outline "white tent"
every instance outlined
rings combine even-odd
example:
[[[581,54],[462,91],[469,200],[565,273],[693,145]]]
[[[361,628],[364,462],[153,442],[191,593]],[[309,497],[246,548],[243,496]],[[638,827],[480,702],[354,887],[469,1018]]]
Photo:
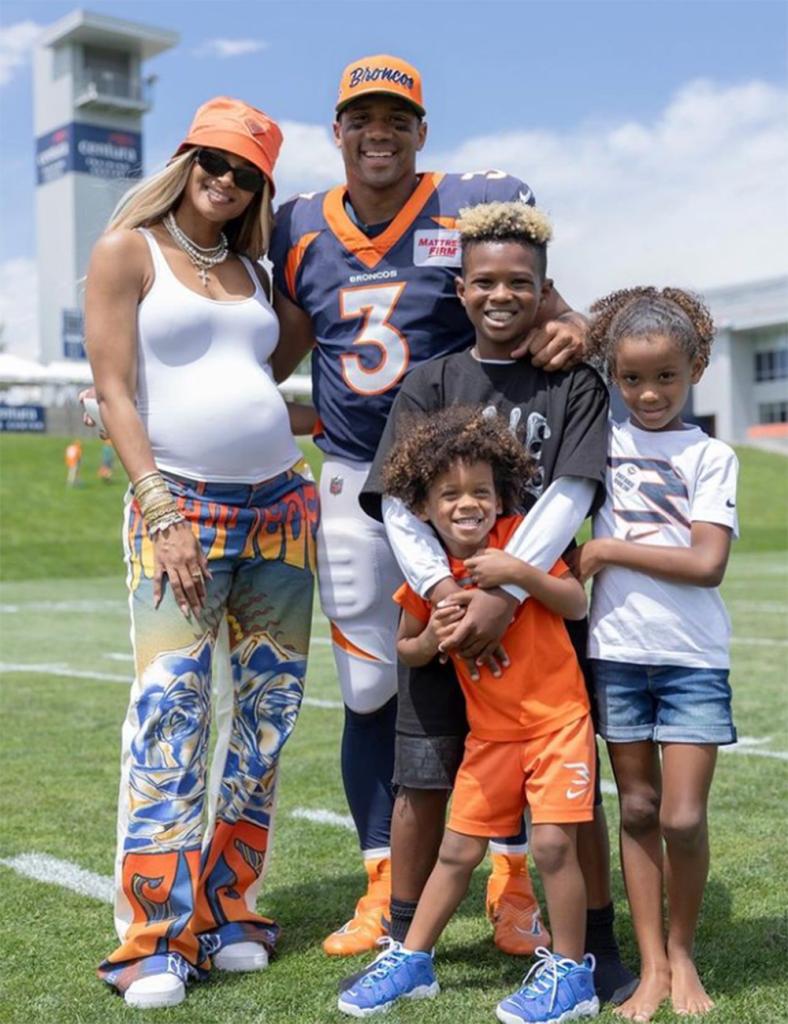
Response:
[[[54,361],[45,366],[33,361],[8,353],[0,353],[0,387],[7,387],[15,385],[44,385],[90,387],[93,382],[89,363],[84,360],[62,360]],[[282,392],[289,397],[310,397],[312,389],[310,376],[304,375],[294,375],[280,385]]]
[[[54,384],[72,384],[81,385],[86,387],[91,386],[93,382],[91,370],[89,364],[86,360],[60,360],[49,363],[45,368],[47,382]]]
[[[44,382],[47,378],[46,370],[41,364],[10,353],[0,353],[0,386],[7,386],[21,384],[38,384]]]

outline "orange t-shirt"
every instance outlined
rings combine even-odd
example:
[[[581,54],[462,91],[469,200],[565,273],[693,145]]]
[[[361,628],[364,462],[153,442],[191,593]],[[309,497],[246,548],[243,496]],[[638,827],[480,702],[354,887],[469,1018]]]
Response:
[[[464,694],[471,733],[481,740],[509,741],[533,738],[553,732],[589,713],[589,703],[585,681],[563,619],[531,597],[519,609],[502,639],[511,664],[497,679],[485,665],[479,668],[480,679],[472,680],[463,660],[456,656],[452,657]],[[405,583],[394,595],[394,600],[415,618],[426,624],[430,618],[431,606]],[[499,517],[489,536],[487,546],[502,549],[522,520],[522,516]],[[452,575],[464,587],[470,587],[463,561],[449,556]],[[550,575],[562,577],[569,569],[560,558],[550,571]]]

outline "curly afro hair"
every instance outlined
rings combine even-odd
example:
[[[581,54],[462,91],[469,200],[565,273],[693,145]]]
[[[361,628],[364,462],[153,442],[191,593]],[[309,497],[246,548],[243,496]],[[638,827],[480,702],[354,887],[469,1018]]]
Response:
[[[416,514],[424,508],[431,485],[457,461],[469,464],[485,462],[491,465],[497,495],[500,499],[505,515],[523,508],[527,493],[527,486],[534,474],[535,465],[518,438],[514,435],[501,417],[487,415],[477,408],[451,406],[430,415],[414,417],[404,423],[395,445],[390,452],[383,467],[383,485],[386,493],[400,499]]]
[[[621,338],[654,335],[665,335],[675,341],[687,354],[691,362],[700,357],[704,367],[708,366],[715,328],[710,312],[701,298],[695,294],[677,288],[667,287],[660,290],[650,286],[618,290],[594,302],[590,308],[592,318],[588,338],[587,359],[596,365],[610,378],[614,377],[616,347]]]

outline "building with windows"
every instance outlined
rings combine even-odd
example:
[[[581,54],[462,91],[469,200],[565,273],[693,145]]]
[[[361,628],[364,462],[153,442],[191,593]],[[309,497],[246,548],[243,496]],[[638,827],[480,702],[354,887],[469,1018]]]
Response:
[[[151,107],[151,80],[143,75],[143,62],[176,45],[178,34],[108,16],[77,10],[45,29],[34,47],[34,113],[36,144],[36,207],[39,310],[39,352],[44,362],[65,359],[84,359],[80,282],[85,274],[90,252],[120,197],[142,173],[142,117]]]
[[[740,443],[760,438],[780,438],[788,440],[788,275],[767,280],[705,291],[704,295],[718,328],[709,366],[700,382],[693,390],[692,412],[712,433],[726,441]]]

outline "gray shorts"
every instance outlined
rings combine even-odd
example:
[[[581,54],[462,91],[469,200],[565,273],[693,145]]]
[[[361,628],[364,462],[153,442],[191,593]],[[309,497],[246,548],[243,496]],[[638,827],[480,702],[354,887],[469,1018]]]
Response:
[[[395,786],[400,786],[416,789],[452,789],[456,774],[463,757],[465,739],[465,735],[441,736],[416,736],[397,733],[395,739],[395,760],[393,781]]]

